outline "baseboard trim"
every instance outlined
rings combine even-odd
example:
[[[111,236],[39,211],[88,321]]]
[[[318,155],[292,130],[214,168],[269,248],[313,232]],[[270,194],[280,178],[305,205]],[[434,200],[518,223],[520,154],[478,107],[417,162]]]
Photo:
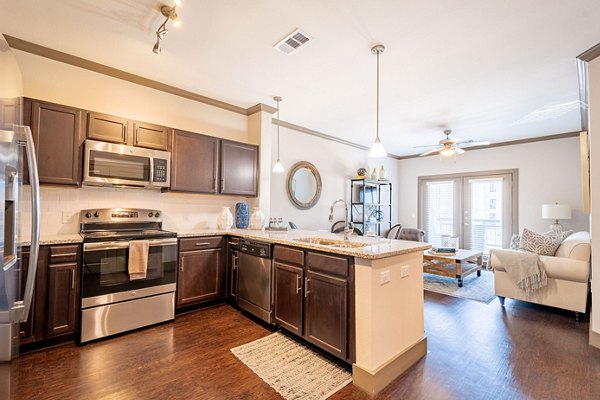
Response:
[[[590,328],[589,339],[589,344],[594,347],[599,348],[600,348],[600,333],[593,331]]]
[[[370,395],[374,395],[378,393],[399,376],[411,367],[427,353],[427,338],[423,337],[421,340],[379,368],[373,374],[367,371],[355,364],[352,367],[353,384]]]

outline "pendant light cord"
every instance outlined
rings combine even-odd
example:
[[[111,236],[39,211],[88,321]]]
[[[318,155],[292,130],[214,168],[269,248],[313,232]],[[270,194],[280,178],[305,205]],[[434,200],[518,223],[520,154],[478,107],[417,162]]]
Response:
[[[279,163],[280,157],[280,108],[279,104],[280,100],[277,100],[277,118],[278,122],[277,127],[277,160]]]
[[[379,63],[380,51],[378,51],[377,54],[377,92],[376,90],[377,96],[377,100],[376,102],[377,106],[376,121],[376,136],[378,141],[379,139],[379,111],[380,105],[379,107],[380,95],[380,85],[379,80],[380,82],[379,74],[380,66],[379,68]]]

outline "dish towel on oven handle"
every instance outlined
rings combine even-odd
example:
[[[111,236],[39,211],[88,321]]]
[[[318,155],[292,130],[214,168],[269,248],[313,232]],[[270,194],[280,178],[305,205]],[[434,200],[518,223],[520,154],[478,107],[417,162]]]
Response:
[[[136,240],[130,242],[129,245],[128,271],[130,280],[144,279],[146,278],[148,261],[149,245],[149,240]]]

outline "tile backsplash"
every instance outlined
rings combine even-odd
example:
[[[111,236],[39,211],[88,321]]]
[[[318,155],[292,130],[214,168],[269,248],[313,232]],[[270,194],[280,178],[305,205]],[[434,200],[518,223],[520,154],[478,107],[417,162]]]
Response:
[[[163,212],[163,228],[181,232],[202,229],[217,228],[217,217],[223,206],[230,206],[233,213],[236,202],[247,201],[251,207],[258,202],[257,198],[247,198],[236,196],[208,195],[162,192],[153,190],[97,187],[67,188],[55,186],[41,186],[40,191],[41,231],[42,236],[79,233],[79,211],[83,209],[123,207],[157,209]],[[20,203],[19,232],[19,237],[26,237],[30,235],[31,206],[30,199],[30,186],[23,186]]]

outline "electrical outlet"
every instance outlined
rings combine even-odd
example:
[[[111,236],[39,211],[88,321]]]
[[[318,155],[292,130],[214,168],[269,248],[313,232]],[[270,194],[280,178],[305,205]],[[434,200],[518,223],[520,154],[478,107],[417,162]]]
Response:
[[[409,266],[407,265],[401,267],[401,278],[404,278],[409,276]]]
[[[390,282],[391,280],[390,274],[390,270],[387,270],[380,272],[380,285],[383,285]]]

